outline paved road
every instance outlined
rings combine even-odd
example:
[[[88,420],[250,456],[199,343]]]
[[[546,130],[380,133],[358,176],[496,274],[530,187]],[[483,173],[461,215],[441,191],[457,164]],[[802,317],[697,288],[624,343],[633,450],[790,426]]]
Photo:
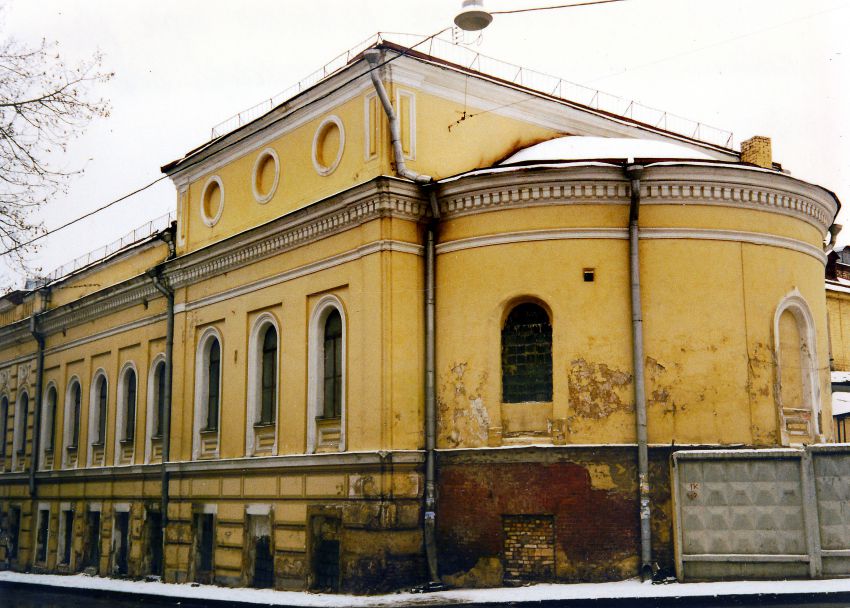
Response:
[[[14,585],[0,584],[0,608],[139,608],[143,606],[153,608],[175,607],[186,608],[201,608],[211,604],[183,599],[152,598],[151,596],[111,595],[92,596],[87,594],[47,591]],[[781,602],[769,599],[762,600],[727,598],[713,599],[707,602],[691,598],[657,600],[581,601],[528,603],[466,604],[467,608],[508,608],[512,606],[551,608],[566,606],[570,608],[657,608],[662,607],[713,608],[725,608],[729,607],[748,608],[850,608],[850,600],[823,601],[813,602],[791,598]],[[443,608],[443,604],[417,603],[417,608]],[[452,604],[451,608],[458,608],[459,604]],[[223,606],[221,602],[214,606]]]

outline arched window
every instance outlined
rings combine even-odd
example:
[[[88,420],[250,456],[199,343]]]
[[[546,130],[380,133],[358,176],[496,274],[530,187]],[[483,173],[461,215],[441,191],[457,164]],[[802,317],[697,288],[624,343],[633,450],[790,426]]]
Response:
[[[276,318],[270,313],[266,312],[258,316],[253,325],[249,340],[247,401],[246,418],[246,455],[267,455],[276,453],[277,441],[276,424],[279,394],[279,333]]]
[[[342,325],[341,316],[338,310],[334,310],[328,316],[325,322],[324,333],[323,362],[323,409],[322,418],[337,418],[341,416],[342,398]]]
[[[164,361],[157,363],[154,374],[154,386],[155,404],[154,419],[155,423],[154,428],[154,435],[159,438],[163,436],[164,428],[165,402],[165,392],[166,366]]]
[[[70,386],[66,400],[66,414],[65,435],[67,448],[76,449],[78,446],[81,409],[81,397],[82,393],[79,381],[73,380]]]
[[[776,401],[779,409],[781,425],[780,433],[784,444],[817,440],[822,431],[824,422],[820,419],[821,415],[815,328],[812,315],[806,301],[798,291],[794,290],[779,303],[774,318],[774,332],[776,367]]]
[[[43,449],[51,452],[54,448],[54,440],[56,413],[58,397],[56,387],[52,385],[48,387],[45,399],[45,404],[43,412]]]
[[[149,369],[147,384],[147,406],[145,440],[145,462],[149,463],[155,455],[155,442],[161,441],[164,430],[166,369],[164,354],[159,354],[153,360]]]
[[[13,457],[18,457],[18,461],[24,456],[26,447],[27,430],[29,411],[29,398],[27,392],[23,391],[18,398],[16,413],[14,423],[15,426],[14,431],[13,444],[14,452]]]
[[[106,377],[101,371],[95,375],[93,382],[90,400],[89,419],[89,445],[102,446],[105,440],[107,411],[107,398],[108,394]]]
[[[218,430],[220,398],[220,384],[221,350],[220,345],[217,339],[212,339],[207,355],[207,385],[206,416],[205,431]]]
[[[137,377],[134,369],[130,368],[124,375],[123,394],[123,410],[125,417],[124,421],[123,438],[126,441],[133,441],[135,437],[135,422],[137,399]]]
[[[275,418],[277,387],[277,333],[273,325],[269,325],[264,334],[262,346],[261,385],[261,395],[260,424],[274,424]]]
[[[501,333],[502,391],[502,402],[507,403],[538,402],[552,402],[552,328],[548,313],[539,305],[532,303],[521,303],[514,307],[508,315]]]
[[[311,316],[309,340],[309,397],[308,452],[345,451],[346,383],[346,319],[343,305],[337,297],[328,294],[317,303]]]
[[[198,343],[195,368],[195,400],[193,428],[193,458],[208,458],[217,457],[219,452],[220,416],[222,381],[222,337],[216,328],[211,327],[204,330]]]
[[[8,416],[9,402],[7,397],[3,396],[0,400],[0,457],[6,457],[6,450],[8,427]]]

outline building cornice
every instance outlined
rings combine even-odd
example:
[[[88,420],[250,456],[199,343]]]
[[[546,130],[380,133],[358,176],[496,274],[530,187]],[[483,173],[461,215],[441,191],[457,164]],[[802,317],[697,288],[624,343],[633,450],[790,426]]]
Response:
[[[172,288],[177,288],[240,268],[247,265],[343,232],[366,222],[385,217],[397,217],[419,222],[428,214],[429,206],[418,186],[407,181],[382,176],[262,225],[164,263],[163,272]],[[147,275],[142,274],[40,315],[40,329],[47,336],[77,325],[162,297]],[[29,330],[29,320],[25,319],[0,329],[0,348],[32,340]],[[361,255],[387,250],[419,253],[420,245],[390,241],[382,242],[347,253]],[[319,260],[291,272],[315,272],[326,260]],[[337,262],[344,263],[347,259],[344,254]]]
[[[815,227],[821,234],[825,234],[839,208],[836,199],[827,190],[776,172],[756,171],[744,166],[695,163],[667,163],[646,166],[641,182],[641,205],[697,205],[722,206],[780,214],[795,217]],[[621,165],[601,163],[580,163],[561,166],[520,167],[496,172],[483,171],[445,181],[441,189],[441,212],[446,219],[477,213],[535,206],[571,204],[605,204],[628,205],[630,201],[630,189]]]

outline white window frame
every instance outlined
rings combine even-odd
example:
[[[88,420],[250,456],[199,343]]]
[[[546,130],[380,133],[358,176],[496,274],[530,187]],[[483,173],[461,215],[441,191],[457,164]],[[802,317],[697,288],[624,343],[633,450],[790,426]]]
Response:
[[[127,375],[131,370],[135,374],[136,380],[136,396],[134,430],[134,447],[139,433],[138,423],[139,407],[139,392],[140,384],[138,371],[134,362],[128,361],[122,367],[118,377],[116,405],[115,427],[113,443],[114,445],[114,456],[113,460],[115,465],[119,464],[121,457],[122,449],[121,442],[126,439],[126,426],[127,404],[125,403],[127,395],[126,385]]]
[[[342,301],[334,295],[326,295],[317,302],[310,316],[308,340],[308,409],[307,432],[307,453],[315,453],[317,448],[317,417],[323,410],[324,393],[323,388],[324,342],[324,325],[329,315],[335,310],[340,314],[342,326],[342,352],[341,359],[342,375],[339,453],[346,450],[347,386],[347,319]]]
[[[71,444],[71,440],[73,436],[72,393],[72,389],[75,383],[79,384],[80,388],[80,410],[79,414],[80,426],[82,423],[82,383],[79,376],[73,375],[68,382],[66,387],[64,403],[62,454],[62,467],[67,469],[68,463],[68,449]],[[79,467],[80,461],[80,443],[82,439],[81,427],[78,431],[77,445],[75,446],[77,453],[77,457],[75,467]]]
[[[28,420],[21,420],[22,414],[22,407],[23,397],[26,396],[27,400],[27,414],[26,418],[28,419],[31,408],[28,388],[22,387],[18,392],[15,402],[15,414],[13,435],[12,458],[12,470],[15,471],[21,461],[25,461],[25,456],[27,425]],[[19,460],[18,452],[23,446],[24,451]]]
[[[207,414],[208,388],[208,360],[210,345],[213,339],[218,339],[220,350],[219,392],[217,435],[217,446],[213,456],[217,458],[220,452],[221,442],[221,425],[224,401],[222,392],[223,382],[223,374],[225,355],[224,344],[221,333],[216,327],[208,327],[201,334],[198,340],[195,356],[195,373],[192,454],[192,459],[198,459],[201,451],[200,434],[202,429],[208,427]]]
[[[105,453],[108,442],[108,426],[109,418],[108,414],[109,404],[109,380],[104,368],[98,368],[92,376],[92,380],[90,386],[88,435],[87,440],[87,466],[92,466],[93,449],[95,433],[99,426],[101,413],[98,406],[98,386],[100,378],[103,377],[105,381],[106,402],[103,414],[107,416],[103,426],[106,437],[100,437],[104,452],[104,465],[106,461],[106,455]]]
[[[795,319],[800,337],[806,347],[801,357],[802,391],[804,399],[808,399],[811,410],[813,439],[820,441],[824,435],[820,419],[821,411],[817,350],[817,338],[814,319],[809,306],[799,290],[795,289],[781,300],[774,315],[773,326],[775,366],[775,376],[774,397],[780,416],[784,407],[781,394],[782,378],[780,319],[785,311],[791,312]],[[783,444],[787,445],[789,441],[783,424],[781,431]]]
[[[155,372],[159,364],[165,365],[165,353],[159,353],[154,357],[149,368],[148,374],[146,396],[145,450],[144,459],[145,464],[150,463],[153,453],[153,436],[156,426],[156,415],[157,385],[155,377]],[[138,408],[138,398],[137,400],[137,410]]]
[[[259,315],[255,320],[249,337],[248,358],[248,368],[246,426],[246,455],[253,455],[255,451],[255,433],[254,426],[260,419],[262,404],[262,339],[267,328],[271,326],[275,329],[277,340],[275,367],[275,382],[274,417],[275,439],[272,453],[276,456],[278,447],[277,432],[277,426],[280,415],[281,374],[280,370],[281,352],[281,333],[279,323],[273,314],[266,312]]]
[[[41,409],[41,422],[38,469],[43,470],[45,467],[45,458],[47,447],[47,440],[50,434],[53,433],[53,439],[54,469],[56,460],[56,443],[55,439],[56,427],[56,416],[59,406],[59,391],[56,382],[52,380],[47,383],[44,391]],[[50,433],[48,433],[48,426],[47,421],[50,420],[49,397],[51,388],[56,392],[56,410],[50,425]]]

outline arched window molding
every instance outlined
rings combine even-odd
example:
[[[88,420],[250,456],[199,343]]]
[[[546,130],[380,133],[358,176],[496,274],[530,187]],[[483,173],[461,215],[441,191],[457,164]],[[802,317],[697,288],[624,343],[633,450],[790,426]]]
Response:
[[[122,463],[122,456],[126,447],[135,445],[135,438],[137,434],[138,403],[139,381],[137,369],[133,362],[126,362],[122,368],[118,376],[114,439],[114,463],[117,465]]]
[[[262,313],[254,322],[249,338],[248,361],[248,372],[246,424],[246,455],[253,455],[258,452],[266,454],[277,454],[277,421],[279,417],[281,336],[278,322],[272,313]],[[273,369],[273,396],[270,419],[263,420],[264,392],[264,371],[265,365],[264,342],[269,330],[273,330],[275,334],[275,345]],[[273,437],[273,444],[270,450],[264,448],[260,445],[270,432]]]
[[[541,302],[533,300],[519,300],[511,303],[507,308],[501,331],[501,357],[502,403],[532,403],[551,402],[553,393],[553,362],[552,358],[553,336],[551,314]]]
[[[145,454],[144,459],[145,463],[150,463],[153,457],[153,448],[154,438],[161,439],[157,431],[159,426],[160,421],[158,420],[159,402],[164,399],[164,395],[161,395],[160,386],[157,375],[159,369],[162,369],[162,373],[165,374],[165,356],[163,352],[154,357],[151,363],[148,374],[146,395]]]
[[[25,388],[20,390],[16,402],[16,406],[14,422],[13,443],[13,453],[12,470],[16,470],[23,465],[25,458],[28,422],[30,407],[29,392]]]
[[[87,452],[87,464],[91,466],[104,463],[107,435],[109,384],[105,370],[99,368],[93,376],[90,388],[88,437]]]
[[[82,385],[80,379],[76,376],[72,376],[66,390],[64,407],[63,441],[62,446],[63,450],[62,461],[63,467],[76,466],[79,461],[78,453],[80,438],[80,428],[82,401]]]
[[[0,457],[4,458],[8,456],[7,439],[8,431],[9,409],[10,400],[8,395],[4,390],[4,394],[0,394],[0,434]]]
[[[222,364],[224,351],[222,338],[220,333],[215,327],[209,327],[201,334],[196,351],[195,364],[195,396],[193,426],[193,447],[192,451],[193,459],[202,458],[217,458],[219,454],[220,439],[222,396]],[[210,369],[210,359],[212,347],[215,342],[218,342],[219,361],[217,383],[211,382]],[[209,420],[210,398],[210,387],[218,389],[218,399],[215,408],[216,420]]]
[[[42,405],[40,446],[39,469],[47,469],[47,454],[54,452],[56,427],[56,422],[58,403],[58,389],[54,381],[49,381],[45,389]]]
[[[780,416],[782,444],[786,445],[796,440],[819,440],[823,433],[821,415],[820,393],[817,360],[817,340],[813,315],[810,308],[800,292],[796,288],[779,302],[774,316],[773,325],[775,368],[774,396]],[[786,312],[790,312],[796,321],[800,339],[800,369],[803,404],[782,403],[783,370],[787,374],[789,369],[793,369],[793,364],[782,361],[782,338],[780,330],[781,316]],[[802,422],[801,411],[809,411],[809,432],[805,434],[789,431],[789,427]]]
[[[307,453],[313,453],[320,451],[346,451],[346,431],[347,323],[345,311],[342,303],[336,296],[326,295],[316,304],[310,318],[308,354],[309,365],[308,370],[308,409],[307,432]],[[325,325],[329,316],[335,311],[339,313],[342,327],[341,364],[341,392],[340,415],[337,422],[332,422],[323,418],[324,413]],[[338,441],[334,441],[334,436],[338,436]]]

